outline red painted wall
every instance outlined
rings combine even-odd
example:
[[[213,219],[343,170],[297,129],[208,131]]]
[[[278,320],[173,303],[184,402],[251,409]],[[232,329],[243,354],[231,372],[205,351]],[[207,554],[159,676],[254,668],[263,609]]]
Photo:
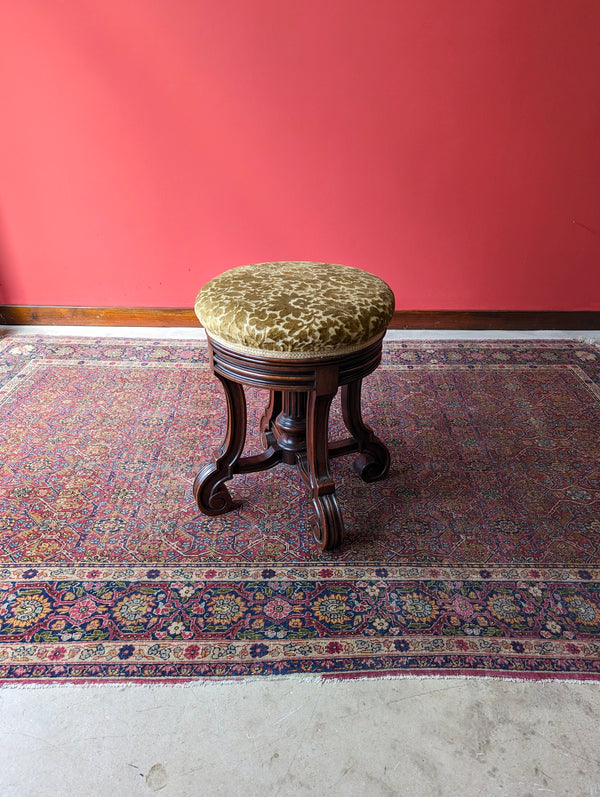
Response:
[[[201,283],[230,266],[272,259],[317,259],[362,266],[386,278],[395,290],[398,309],[600,309],[600,2],[594,0],[162,0],[0,0],[0,302],[15,304],[190,306]]]

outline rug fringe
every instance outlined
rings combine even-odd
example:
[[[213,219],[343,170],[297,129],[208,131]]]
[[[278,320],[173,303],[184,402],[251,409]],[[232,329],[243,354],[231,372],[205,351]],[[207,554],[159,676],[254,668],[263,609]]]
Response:
[[[579,684],[586,683],[597,683],[597,679],[576,677],[569,675],[557,677],[556,675],[527,677],[489,673],[473,674],[458,673],[440,674],[411,674],[399,673],[387,675],[352,675],[348,677],[333,675],[298,676],[293,674],[277,676],[252,676],[236,678],[226,678],[187,680],[168,682],[127,681],[115,682],[90,681],[86,682],[59,681],[55,682],[6,682],[0,685],[0,694],[5,690],[49,690],[54,689],[77,690],[109,689],[120,691],[132,690],[193,689],[197,690],[227,688],[234,684],[241,686],[252,684],[263,684],[267,686],[275,682],[286,682],[296,684],[307,684],[321,688],[336,689],[352,683],[381,682],[416,681],[426,682],[437,681],[459,681],[464,683],[479,682],[493,682],[546,685],[561,683]]]
[[[577,338],[577,341],[584,344],[589,345],[596,348],[600,348],[600,339],[596,338],[582,336]]]

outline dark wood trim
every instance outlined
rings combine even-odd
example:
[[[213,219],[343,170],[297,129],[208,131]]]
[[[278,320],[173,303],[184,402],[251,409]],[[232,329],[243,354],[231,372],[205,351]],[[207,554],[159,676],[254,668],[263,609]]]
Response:
[[[390,329],[398,330],[421,329],[458,330],[600,330],[600,311],[488,311],[474,310],[464,311],[396,310],[390,324]],[[107,307],[28,306],[0,305],[0,325],[61,325],[147,327],[195,327],[199,325],[193,310],[189,308]]]
[[[396,311],[390,324],[391,329],[490,330],[600,330],[600,311],[513,311],[509,310],[487,311],[476,310],[464,311],[414,311]]]
[[[198,327],[199,323],[192,308],[111,307],[22,306],[6,305],[0,307],[0,324],[9,325],[61,325],[147,327]]]

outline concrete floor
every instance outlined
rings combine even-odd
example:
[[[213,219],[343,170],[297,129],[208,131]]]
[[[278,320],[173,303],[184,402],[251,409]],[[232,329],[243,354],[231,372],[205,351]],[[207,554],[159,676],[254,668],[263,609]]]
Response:
[[[474,678],[428,678],[365,679],[323,683],[291,677],[287,678],[163,687],[124,686],[13,688],[0,689],[0,797],[134,797],[159,793],[164,797],[306,795],[441,797],[448,795],[552,795],[600,797],[600,684],[591,682],[528,682]],[[202,338],[200,330],[156,330],[28,327],[10,329],[11,334],[48,334]],[[600,342],[600,332],[469,333],[464,332],[390,332],[390,338],[576,338]]]
[[[35,689],[5,689],[1,691],[0,793],[2,797],[133,796],[160,793],[166,797],[193,797],[203,795],[338,795],[346,797],[469,795],[600,795],[600,683],[532,682],[458,678],[448,679],[417,678],[316,683],[286,677],[275,680],[218,683],[185,687],[62,687]]]

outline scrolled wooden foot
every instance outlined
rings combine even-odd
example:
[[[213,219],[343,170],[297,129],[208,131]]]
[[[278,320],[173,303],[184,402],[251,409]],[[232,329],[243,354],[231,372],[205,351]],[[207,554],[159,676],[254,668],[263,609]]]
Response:
[[[193,494],[199,509],[208,516],[216,516],[230,511],[234,506],[233,500],[227,488],[222,482],[229,477],[218,471],[217,465],[213,462],[207,464],[197,475],[193,485]]]
[[[318,544],[321,551],[330,550],[338,547],[342,542],[344,535],[344,526],[342,516],[334,493],[318,497],[313,499],[313,505],[315,514],[311,520],[311,528],[314,539]]]
[[[225,438],[220,448],[214,453],[213,461],[204,466],[195,478],[193,490],[198,507],[205,514],[211,516],[222,514],[233,508],[234,503],[224,483],[237,472],[236,465],[242,453],[246,435],[246,404],[244,391],[242,385],[216,373],[224,388],[227,406],[227,426]]]
[[[329,468],[328,429],[329,410],[337,389],[337,372],[317,374],[317,387],[308,394],[307,413],[306,454],[298,459],[300,470],[310,490],[315,514],[311,522],[313,536],[322,551],[338,547],[342,542],[344,534],[344,524],[335,494],[335,485]]]
[[[358,443],[360,454],[355,461],[354,469],[364,481],[370,483],[384,478],[388,474],[390,463],[390,455],[386,446],[363,421],[361,407],[361,394],[362,380],[358,380],[342,387],[342,412],[345,425]]]
[[[377,481],[384,478],[389,471],[390,459],[389,453],[386,447],[382,444],[381,449],[377,450],[376,446],[377,440],[374,440],[370,445],[368,450],[359,455],[354,462],[353,467],[356,472],[364,482],[369,483]]]

